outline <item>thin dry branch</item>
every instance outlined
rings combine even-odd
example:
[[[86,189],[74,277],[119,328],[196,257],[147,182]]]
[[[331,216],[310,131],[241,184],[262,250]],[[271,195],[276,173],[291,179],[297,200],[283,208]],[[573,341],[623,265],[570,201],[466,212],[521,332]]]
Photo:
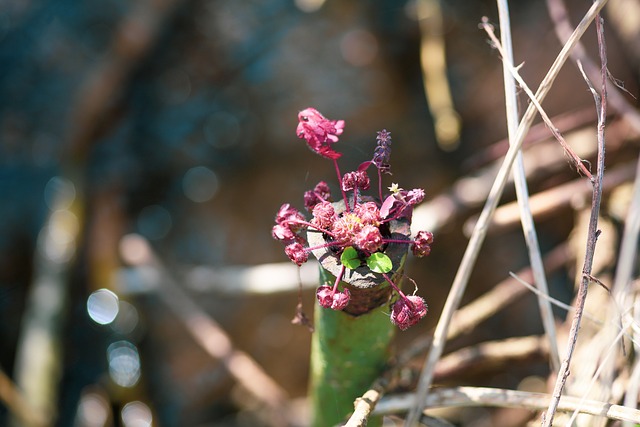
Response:
[[[540,410],[546,408],[551,398],[550,394],[481,387],[456,387],[454,388],[436,388],[431,391],[423,403],[425,408],[448,407],[462,407],[481,406]],[[581,413],[604,417],[614,420],[620,420],[640,423],[640,410],[593,400],[582,400],[574,397],[562,396],[556,410],[563,412],[571,412],[577,410]],[[376,407],[373,415],[382,415],[398,413],[403,413],[412,407],[415,398],[415,394],[392,395],[383,398]]]
[[[530,206],[533,217],[539,220],[551,217],[563,208],[570,206],[578,200],[588,197],[592,190],[591,186],[582,179],[577,179],[535,194],[530,199]],[[519,209],[516,203],[506,203],[497,208],[489,227],[490,232],[502,232],[513,228],[519,224]],[[608,169],[603,184],[603,191],[607,192],[626,182],[633,180],[636,175],[636,165],[628,163]],[[477,221],[477,217],[470,217],[464,225],[464,230],[472,230],[474,225]]]
[[[608,86],[610,90],[608,97],[613,109],[622,115],[626,121],[634,127],[640,133],[640,114],[634,106],[626,100],[624,95],[615,84],[608,82]],[[553,21],[556,34],[561,43],[565,43],[572,32],[569,20],[569,14],[563,0],[547,0],[547,6],[551,20]],[[600,72],[599,68],[593,60],[589,56],[586,50],[582,44],[578,43],[571,54],[572,59],[582,63],[589,78],[593,80],[597,79]],[[625,10],[629,10],[628,6]]]
[[[536,108],[530,104],[519,125],[517,135],[506,156],[486,202],[476,228],[471,237],[448,296],[441,316],[436,328],[430,353],[425,361],[419,382],[413,406],[405,422],[405,426],[414,427],[420,415],[432,381],[433,370],[443,351],[446,338],[453,314],[458,307],[464,293],[474,265],[485,237],[488,223],[497,205],[508,178],[512,165],[535,115]],[[580,38],[602,7],[606,4],[606,0],[595,1],[574,32],[570,40],[563,48],[554,62],[541,84],[536,95],[538,102],[542,101],[550,89],[560,69],[567,59],[572,48]]]
[[[536,230],[529,202],[529,192],[527,184],[522,152],[520,151],[517,156],[513,171],[514,181],[520,214],[521,223],[527,247],[535,283],[542,293],[548,294],[548,288]],[[505,100],[509,139],[512,145],[518,126],[517,92],[514,76],[510,72],[513,62],[513,56],[508,5],[506,0],[498,0],[497,4],[499,13],[502,43],[504,47],[503,56],[503,76],[505,88]],[[549,361],[553,370],[558,370],[560,362],[554,318],[549,301],[538,296],[538,303],[543,326],[549,343]]]
[[[557,377],[553,392],[553,396],[546,413],[543,417],[542,423],[543,427],[550,427],[552,423],[564,387],[568,376],[571,359],[575,348],[588,289],[588,285],[591,281],[591,274],[596,245],[599,232],[597,228],[602,194],[602,185],[604,172],[605,140],[604,134],[607,106],[607,57],[602,18],[599,14],[596,18],[596,28],[601,64],[601,94],[598,94],[586,75],[584,77],[594,97],[598,119],[597,133],[598,137],[598,149],[597,172],[596,178],[593,182],[592,204],[587,239],[585,258],[575,305],[576,308],[570,329],[567,347],[562,365]]]
[[[521,87],[538,111],[541,117],[553,135],[572,160],[576,169],[591,180],[593,179],[590,171],[585,165],[583,160],[577,155],[561,134],[556,126],[554,126],[550,119],[536,98],[536,97],[518,73],[518,71],[508,59],[507,54],[496,37],[493,30],[493,26],[488,23],[488,20],[485,16],[481,25],[488,35],[494,44],[494,47],[499,51],[508,70],[518,82]]]

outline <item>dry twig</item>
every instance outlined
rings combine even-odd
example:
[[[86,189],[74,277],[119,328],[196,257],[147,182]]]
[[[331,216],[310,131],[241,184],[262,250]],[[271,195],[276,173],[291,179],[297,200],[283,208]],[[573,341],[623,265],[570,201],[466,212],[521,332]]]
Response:
[[[597,111],[598,123],[597,131],[598,137],[598,149],[597,172],[596,178],[593,183],[592,203],[585,257],[577,296],[575,304],[576,308],[570,329],[568,342],[564,360],[559,371],[553,392],[553,396],[546,413],[543,417],[542,425],[548,427],[552,425],[554,416],[565,384],[569,373],[569,367],[576,343],[589,283],[591,282],[591,271],[599,230],[597,229],[602,193],[602,186],[604,171],[605,141],[604,134],[607,106],[607,59],[602,18],[598,15],[596,19],[596,26],[601,64],[601,95],[597,92],[585,73],[583,75],[594,97]]]

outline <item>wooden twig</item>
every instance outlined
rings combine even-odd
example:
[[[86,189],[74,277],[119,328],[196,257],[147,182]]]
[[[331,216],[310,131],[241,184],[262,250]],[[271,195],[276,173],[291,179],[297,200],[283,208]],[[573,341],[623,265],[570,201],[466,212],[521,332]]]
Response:
[[[570,329],[568,341],[564,359],[557,377],[553,392],[553,396],[546,413],[543,417],[542,423],[543,427],[550,427],[552,423],[565,384],[568,376],[571,359],[575,348],[588,288],[596,245],[599,233],[597,228],[602,194],[602,186],[604,170],[605,142],[604,134],[607,104],[607,59],[602,18],[598,15],[596,19],[596,28],[601,64],[601,95],[597,92],[585,73],[583,76],[593,95],[596,105],[598,121],[597,131],[598,139],[598,149],[597,172],[596,178],[593,182],[592,204],[587,239],[585,258],[575,305],[576,308]]]
[[[471,346],[460,349],[443,357],[438,361],[434,374],[434,380],[440,382],[464,375],[479,373],[486,375],[504,368],[527,365],[533,362],[542,362],[549,357],[549,342],[544,336],[526,336],[494,341],[487,341]]]
[[[553,135],[572,160],[576,169],[591,180],[593,179],[590,171],[585,165],[583,160],[578,156],[564,138],[557,128],[553,124],[531,90],[521,77],[516,69],[511,62],[506,62],[506,53],[498,41],[493,31],[493,26],[489,24],[487,18],[483,18],[482,26],[489,36],[494,44],[495,48],[501,53],[503,60],[508,70],[518,82],[522,89],[528,96],[532,103],[536,108],[541,117]]]
[[[475,230],[470,239],[453,282],[451,290],[443,308],[442,314],[435,330],[431,350],[424,364],[415,397],[414,404],[404,424],[409,427],[414,427],[422,411],[424,402],[432,382],[433,370],[444,349],[447,333],[453,314],[458,307],[464,293],[474,265],[485,237],[488,223],[497,205],[509,175],[512,165],[535,115],[536,108],[530,104],[523,117],[518,128],[517,135],[509,149],[492,187]],[[570,40],[563,48],[554,62],[541,84],[536,95],[538,102],[542,101],[550,89],[560,69],[566,61],[573,46],[580,38],[602,7],[606,4],[606,0],[595,1],[574,32]]]
[[[463,407],[480,406],[527,409],[532,410],[540,410],[546,408],[551,398],[550,394],[481,387],[455,387],[453,388],[436,388],[431,391],[423,403],[424,408],[449,407]],[[640,423],[640,410],[593,400],[582,401],[574,397],[563,396],[558,405],[557,411],[568,412],[578,410],[584,414],[606,417],[613,420],[620,420]],[[373,415],[384,415],[404,412],[411,408],[415,399],[415,394],[406,394],[383,397],[376,407]]]
[[[537,286],[544,295],[549,293],[540,251],[537,234],[529,202],[529,194],[524,167],[522,152],[520,151],[517,156],[513,171],[514,181],[520,214],[521,223],[529,255],[530,262],[535,282]],[[513,66],[513,56],[508,5],[506,0],[498,0],[497,4],[499,13],[502,43],[503,47],[503,76],[505,88],[505,100],[509,140],[512,145],[518,125],[517,91],[514,76],[510,73]],[[538,296],[538,303],[543,326],[549,343],[549,364],[554,371],[558,369],[560,362],[554,316],[549,301]]]
[[[566,42],[571,33],[571,25],[569,21],[569,14],[563,0],[547,0],[546,2],[550,17],[554,24],[554,29],[559,40],[562,44]],[[609,82],[611,90],[608,96],[608,102],[610,102],[614,110],[621,114],[627,122],[633,126],[637,132],[640,132],[640,114],[634,106],[626,100],[624,95],[619,91],[615,84]],[[586,50],[582,44],[578,43],[570,55],[574,61],[580,61],[583,65],[588,76],[594,81],[600,73],[599,68],[589,56]],[[629,6],[623,9],[628,10]]]
[[[590,185],[580,178],[535,194],[530,199],[530,207],[534,218],[538,220],[549,218],[558,213],[561,209],[569,207],[578,200],[589,197],[592,190]],[[497,208],[489,227],[489,232],[504,232],[517,226],[519,222],[519,209],[515,202],[504,204]],[[620,185],[634,179],[640,171],[634,163],[627,163],[608,169],[603,184],[603,189],[605,193],[614,189]],[[477,221],[477,217],[470,217],[463,226],[463,230],[472,230]],[[630,208],[630,214],[634,211]]]

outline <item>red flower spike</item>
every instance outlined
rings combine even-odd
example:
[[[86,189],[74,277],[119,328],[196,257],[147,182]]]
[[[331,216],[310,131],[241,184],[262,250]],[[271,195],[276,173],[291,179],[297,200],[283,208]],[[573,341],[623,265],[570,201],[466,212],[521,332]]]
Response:
[[[326,158],[335,160],[339,158],[342,154],[333,150],[330,145],[338,141],[338,136],[341,135],[344,129],[344,120],[331,120],[327,119],[319,112],[313,108],[306,108],[298,114],[299,123],[296,130],[297,137],[305,139],[310,149],[320,155]]]
[[[391,322],[402,330],[405,330],[419,322],[428,312],[428,308],[424,301],[424,299],[418,296],[413,295],[402,298],[395,302],[392,307],[391,318]]]

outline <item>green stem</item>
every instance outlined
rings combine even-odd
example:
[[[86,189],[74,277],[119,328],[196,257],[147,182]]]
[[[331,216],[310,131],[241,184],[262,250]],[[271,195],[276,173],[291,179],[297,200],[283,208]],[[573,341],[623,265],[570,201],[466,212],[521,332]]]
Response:
[[[359,316],[354,316],[342,311],[337,311],[316,306],[315,313],[315,330],[312,340],[310,393],[312,404],[312,427],[322,427],[333,426],[344,420],[353,410],[354,400],[363,394],[380,375],[390,355],[390,345],[396,328],[390,323],[387,305],[383,305]],[[321,277],[325,283],[335,279],[331,274],[321,268]],[[382,426],[381,419],[370,419],[368,426]],[[340,286],[347,286],[354,292],[359,292],[342,281]],[[389,286],[386,282],[379,286]]]

